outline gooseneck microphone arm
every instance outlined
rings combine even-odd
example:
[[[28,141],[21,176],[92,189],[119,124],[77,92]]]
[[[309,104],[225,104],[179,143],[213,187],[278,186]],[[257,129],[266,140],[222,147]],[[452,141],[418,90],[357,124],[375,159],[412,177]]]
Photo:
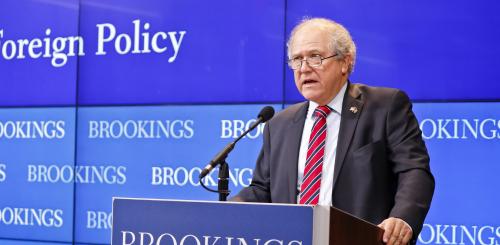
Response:
[[[232,142],[225,146],[205,167],[201,172],[199,176],[199,181],[202,186],[209,191],[218,192],[220,195],[219,201],[225,201],[225,198],[229,195],[229,191],[227,187],[228,183],[229,168],[226,162],[226,159],[228,155],[234,148],[237,142],[254,129],[260,124],[267,121],[274,116],[274,110],[271,106],[267,106],[262,109],[258,115],[257,121],[253,123],[250,127],[237,138]],[[217,165],[220,165],[219,178],[219,186],[218,191],[214,191],[210,189],[203,185],[202,179],[212,171]]]
[[[257,122],[255,122],[244,132],[236,139],[230,143],[211,160],[205,167],[202,171],[199,176],[200,179],[204,178],[207,174],[211,172],[211,170],[217,166],[221,161],[226,159],[228,155],[234,148],[237,142],[245,136],[251,131],[255,128],[261,123],[268,121],[274,114],[274,109],[269,106],[265,106],[261,111],[258,116]]]

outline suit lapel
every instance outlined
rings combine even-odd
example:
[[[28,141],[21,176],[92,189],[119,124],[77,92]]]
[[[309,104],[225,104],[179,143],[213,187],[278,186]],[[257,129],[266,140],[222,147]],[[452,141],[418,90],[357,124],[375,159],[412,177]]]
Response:
[[[346,155],[350,146],[352,139],[354,133],[356,128],[359,117],[362,112],[363,106],[363,102],[361,98],[361,93],[356,85],[354,85],[349,82],[348,85],[342,106],[341,119],[337,147],[334,170],[333,189],[335,188],[335,184],[342,169]]]
[[[289,157],[287,161],[289,164],[287,175],[288,175],[289,185],[289,191],[288,189],[289,196],[289,200],[291,200],[291,203],[297,203],[297,182],[298,162],[301,140],[305,121],[309,104],[308,102],[304,102],[298,109],[296,113],[294,113],[294,118],[292,122],[288,125],[287,133],[289,137],[286,143],[290,147],[290,152]]]

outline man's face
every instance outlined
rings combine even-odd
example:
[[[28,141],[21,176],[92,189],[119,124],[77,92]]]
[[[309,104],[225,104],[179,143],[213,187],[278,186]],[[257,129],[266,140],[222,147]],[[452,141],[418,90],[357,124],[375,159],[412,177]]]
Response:
[[[304,61],[299,69],[294,70],[295,83],[299,91],[306,99],[317,103],[321,105],[325,105],[331,101],[342,87],[347,79],[347,72],[348,68],[347,63],[343,60],[337,60],[337,56],[333,58],[325,59],[319,67],[311,67]],[[291,58],[298,58],[302,59],[317,55],[325,58],[336,54],[329,48],[330,39],[327,32],[315,26],[308,25],[303,27],[296,32],[291,48]]]

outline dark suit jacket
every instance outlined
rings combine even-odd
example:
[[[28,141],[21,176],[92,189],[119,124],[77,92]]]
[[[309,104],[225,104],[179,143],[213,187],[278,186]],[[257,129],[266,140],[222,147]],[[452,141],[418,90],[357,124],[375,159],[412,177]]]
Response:
[[[406,93],[395,89],[370,87],[365,85],[348,83],[342,107],[341,120],[335,163],[332,197],[332,205],[367,221],[378,224],[388,217],[396,217],[404,220],[412,227],[415,239],[422,227],[426,215],[429,209],[434,189],[434,179],[429,167],[429,157],[416,119],[412,111],[412,106]],[[297,189],[298,156],[302,133],[309,102],[303,102],[289,107],[278,114],[266,124],[264,131],[264,143],[253,176],[252,184],[240,192],[237,197],[245,201],[285,203],[296,203]],[[357,112],[350,111],[352,107],[357,108]]]

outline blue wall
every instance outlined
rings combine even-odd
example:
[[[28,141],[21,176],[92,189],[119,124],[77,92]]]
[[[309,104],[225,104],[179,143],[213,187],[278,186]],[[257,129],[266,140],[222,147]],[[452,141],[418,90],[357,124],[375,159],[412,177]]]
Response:
[[[383,1],[262,1],[232,2],[99,0],[5,0],[0,3],[0,195],[0,244],[110,244],[111,200],[112,196],[210,200],[217,200],[217,196],[202,189],[197,182],[200,169],[226,144],[252,123],[261,107],[271,104],[277,110],[303,99],[296,90],[291,72],[286,65],[286,38],[291,29],[304,15],[328,17],[346,25],[358,47],[357,63],[351,80],[371,85],[402,88],[411,96],[431,157],[431,167],[436,178],[436,190],[433,203],[419,240],[420,244],[500,244],[500,213],[497,209],[500,165],[500,103],[499,46],[500,4],[494,1]],[[234,192],[249,184],[262,139],[261,127],[242,140],[228,159],[231,169],[230,189]],[[208,186],[215,187],[216,171],[205,180]]]

